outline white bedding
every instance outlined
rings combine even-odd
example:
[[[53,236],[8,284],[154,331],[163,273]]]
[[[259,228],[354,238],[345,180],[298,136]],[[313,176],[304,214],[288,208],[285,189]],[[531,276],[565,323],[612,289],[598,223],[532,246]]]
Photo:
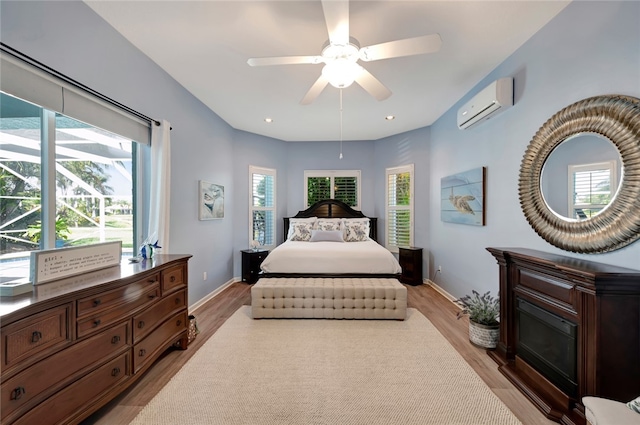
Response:
[[[386,274],[396,274],[401,272],[401,267],[393,254],[373,240],[358,242],[307,242],[287,240],[270,252],[261,265],[262,271],[266,273],[317,273],[321,274],[340,273]]]

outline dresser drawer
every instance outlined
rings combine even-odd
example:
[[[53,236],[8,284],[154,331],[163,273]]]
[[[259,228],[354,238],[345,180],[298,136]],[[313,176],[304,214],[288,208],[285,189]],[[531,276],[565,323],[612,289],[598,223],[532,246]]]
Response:
[[[187,332],[188,326],[187,311],[186,310],[174,316],[166,321],[150,335],[139,343],[135,344],[133,352],[133,357],[134,373],[138,373],[147,363],[153,360],[176,338],[182,333]]]
[[[59,387],[65,385],[65,381],[73,379],[79,372],[95,363],[113,356],[128,345],[130,332],[130,322],[127,321],[48,357],[13,377],[2,382],[1,389],[2,422],[5,423],[12,412],[24,405],[36,402],[59,389]]]
[[[101,310],[93,314],[84,317],[77,320],[77,331],[78,339],[95,332],[105,328],[116,322],[120,321],[124,318],[131,315],[132,312],[154,302],[159,298],[160,294],[159,284],[156,282],[154,285],[144,288],[144,290],[129,294],[124,302],[108,310]]]
[[[160,301],[134,317],[133,324],[133,342],[136,343],[140,341],[166,319],[179,312],[186,309],[187,305],[186,294],[186,290],[181,290],[165,297]]]
[[[3,369],[13,366],[27,359],[31,360],[45,355],[45,350],[53,350],[71,344],[71,333],[70,320],[71,304],[64,304],[41,312],[3,327],[1,331],[2,339],[2,363]]]
[[[167,270],[162,271],[162,289],[163,293],[167,293],[173,289],[186,285],[185,270],[185,266],[179,265],[167,269]]]
[[[79,299],[77,303],[77,316],[80,317],[87,315],[92,314],[106,310],[131,299],[137,299],[140,293],[156,285],[159,281],[159,274],[154,274],[146,279],[126,285],[116,289],[85,298]]]
[[[55,424],[67,419],[77,413],[103,393],[109,391],[132,375],[129,367],[130,361],[130,351],[121,355],[69,386],[58,392],[33,408],[32,408],[12,425]]]

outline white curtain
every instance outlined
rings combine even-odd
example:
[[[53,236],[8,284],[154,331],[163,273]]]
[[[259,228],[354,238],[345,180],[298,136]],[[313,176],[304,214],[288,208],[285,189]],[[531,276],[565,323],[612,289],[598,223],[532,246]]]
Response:
[[[151,126],[151,170],[149,219],[148,238],[152,238],[149,243],[153,243],[157,240],[162,253],[170,253],[169,242],[170,228],[170,124],[167,120],[163,120],[159,126],[154,123]]]

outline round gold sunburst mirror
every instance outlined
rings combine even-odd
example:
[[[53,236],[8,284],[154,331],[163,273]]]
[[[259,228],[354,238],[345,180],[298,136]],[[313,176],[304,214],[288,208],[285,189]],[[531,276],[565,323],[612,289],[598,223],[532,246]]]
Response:
[[[584,99],[566,107],[555,114],[539,129],[529,144],[521,163],[519,179],[519,200],[525,216],[532,227],[546,241],[563,250],[580,253],[602,253],[620,249],[640,238],[640,99],[622,95],[604,95]],[[608,176],[598,182],[595,172],[570,175],[572,170],[588,170],[592,163],[570,165],[565,174],[568,179],[548,177],[545,186],[564,187],[567,206],[562,213],[548,204],[553,195],[543,192],[543,173],[549,173],[550,156],[573,144],[574,153],[568,156],[575,158],[580,158],[580,153],[590,149],[587,141],[595,138],[609,142],[614,151]],[[587,203],[577,195],[584,193],[580,189],[578,176],[590,178],[585,194],[589,192]],[[609,195],[601,195],[608,191]]]

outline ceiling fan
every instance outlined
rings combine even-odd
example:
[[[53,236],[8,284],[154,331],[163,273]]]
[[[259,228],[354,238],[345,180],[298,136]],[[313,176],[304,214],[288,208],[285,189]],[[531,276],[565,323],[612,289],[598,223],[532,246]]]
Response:
[[[328,84],[338,88],[344,88],[356,82],[375,98],[380,101],[386,99],[391,95],[391,91],[369,72],[356,62],[360,60],[366,62],[384,59],[423,54],[436,52],[440,49],[442,42],[439,34],[434,34],[382,43],[365,47],[361,47],[356,39],[349,36],[349,1],[322,0],[322,6],[329,37],[319,56],[294,56],[251,58],[247,61],[250,66],[260,66],[302,64],[325,64],[319,77],[302,99],[300,103],[304,105],[312,103]]]

